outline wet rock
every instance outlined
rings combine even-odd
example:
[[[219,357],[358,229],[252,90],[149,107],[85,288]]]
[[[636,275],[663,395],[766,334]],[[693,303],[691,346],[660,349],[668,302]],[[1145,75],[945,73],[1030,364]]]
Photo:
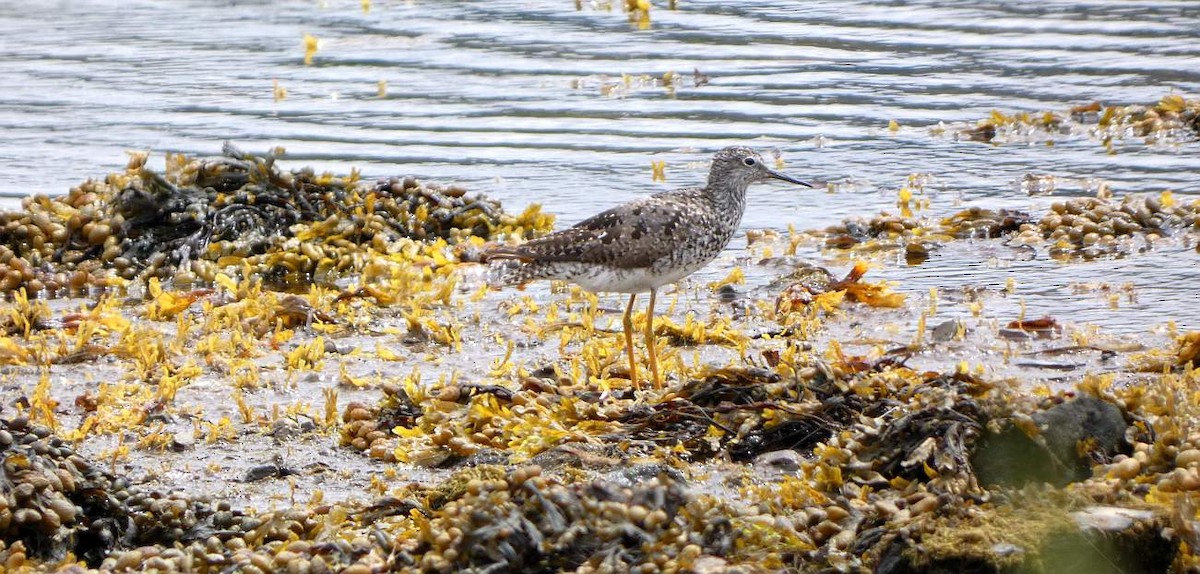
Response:
[[[418,502],[410,499],[399,499],[392,497],[384,497],[373,502],[362,510],[357,517],[364,522],[373,522],[380,519],[391,516],[409,516],[412,510],[425,511],[424,506]]]
[[[931,328],[931,339],[935,342],[947,342],[954,339],[961,329],[965,332],[965,325],[961,320],[953,319],[941,323]]]
[[[535,464],[544,468],[553,469],[566,467],[603,470],[615,468],[624,463],[619,450],[609,445],[594,445],[583,443],[569,443],[556,446],[535,456],[530,460],[530,464]]]
[[[657,481],[660,476],[664,476],[677,483],[683,483],[685,479],[679,470],[664,464],[637,464],[606,474],[604,482],[614,487],[621,488],[630,488]]]
[[[925,262],[930,258],[932,252],[940,248],[942,245],[936,242],[919,239],[908,240],[904,245],[906,264],[915,266]]]
[[[721,303],[733,303],[744,295],[739,292],[735,286],[730,284],[726,284],[718,288],[716,292],[718,299]]]
[[[1004,542],[1006,543],[998,543],[992,546],[991,551],[998,557],[1003,558],[1018,557],[1025,554],[1025,549],[1013,544]]]
[[[349,346],[340,348],[333,340],[326,339],[324,343],[324,351],[329,354],[345,354],[350,352],[353,350]]]
[[[193,431],[184,431],[186,432],[176,433],[172,435],[172,439],[169,447],[176,452],[182,452],[194,448],[195,444],[195,436]]]
[[[288,441],[297,437],[300,433],[300,425],[295,420],[288,418],[278,418],[272,424],[270,434],[277,444]]]
[[[467,467],[486,465],[505,465],[509,463],[509,457],[503,452],[495,449],[483,448],[459,460],[456,465]]]
[[[1079,445],[1086,445],[1089,451],[1106,458],[1116,454],[1123,448],[1126,423],[1120,408],[1103,400],[1085,396],[1068,401],[1032,415],[1038,434],[1032,437],[1024,431],[1014,426],[998,433],[986,433],[972,455],[971,462],[981,483],[987,485],[1019,486],[1033,482],[1046,482],[1060,486],[1091,477],[1091,459],[1080,454]]]
[[[243,477],[243,482],[254,482],[270,478],[282,478],[298,474],[299,472],[291,468],[284,466],[281,457],[276,456],[271,463],[262,465],[255,466],[247,470]]]
[[[1107,455],[1115,454],[1124,442],[1126,424],[1121,409],[1114,404],[1092,397],[1083,396],[1056,406],[1031,416],[1043,431],[1043,435],[1050,450],[1061,460],[1070,460],[1073,456],[1078,457],[1078,442],[1085,440],[1095,440],[1094,447]]]
[[[1152,511],[1106,506],[1098,506],[1071,513],[1072,518],[1076,521],[1080,528],[1086,531],[1115,532],[1124,531],[1140,523],[1148,523],[1156,517]]]
[[[799,453],[793,450],[778,450],[764,453],[756,457],[754,461],[755,466],[780,472],[794,472],[799,470],[804,459]]]

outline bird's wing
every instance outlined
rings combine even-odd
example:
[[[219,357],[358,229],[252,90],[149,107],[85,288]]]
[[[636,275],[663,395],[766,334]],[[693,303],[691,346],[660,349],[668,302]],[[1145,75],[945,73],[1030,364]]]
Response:
[[[597,234],[593,231],[573,227],[531,240],[521,245],[497,247],[489,251],[489,258],[497,259],[502,258],[519,260],[526,263],[535,262],[547,262],[578,261],[587,248],[596,240]]]
[[[687,226],[695,225],[699,209],[693,201],[684,201],[684,195],[693,190],[678,190],[633,201],[610,209],[585,220],[570,228],[509,248],[509,256],[529,261],[562,262],[566,261],[602,264],[622,268],[642,268],[673,252],[680,234],[688,231]]]

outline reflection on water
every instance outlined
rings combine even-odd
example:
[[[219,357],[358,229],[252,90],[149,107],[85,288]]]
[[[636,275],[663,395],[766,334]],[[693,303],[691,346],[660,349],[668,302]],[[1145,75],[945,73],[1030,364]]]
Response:
[[[1041,209],[1055,197],[1028,197],[1018,183],[1029,173],[1056,175],[1059,195],[1082,195],[1102,179],[1117,193],[1174,191],[1186,202],[1200,193],[1196,142],[1150,146],[1132,140],[1114,155],[1082,137],[1054,145],[985,145],[931,135],[926,125],[982,119],[992,111],[1060,110],[1085,102],[1151,103],[1170,92],[1200,93],[1200,4],[1066,1],[1027,3],[955,2],[680,2],[678,11],[655,6],[650,29],[638,31],[622,13],[556,1],[373,2],[366,13],[357,0],[250,2],[69,1],[0,4],[0,74],[7,80],[0,99],[0,196],[61,192],[86,177],[120,168],[129,147],[215,155],[226,138],[256,152],[283,145],[292,163],[343,172],[356,165],[369,176],[410,174],[485,191],[512,205],[543,201],[566,225],[612,203],[672,186],[699,183],[709,152],[734,142],[778,149],[795,176],[838,183],[838,193],[805,193],[774,186],[757,186],[744,225],[756,228],[818,228],[850,215],[895,208],[895,194],[912,173],[931,174],[931,214],[940,215],[971,205]],[[966,250],[938,254],[920,267],[895,266],[877,272],[916,292],[968,284],[1003,285],[1010,276],[1028,289],[1030,312],[1054,312],[1074,320],[1127,324],[1101,301],[1075,296],[1069,284],[1084,281],[1134,281],[1140,292],[1131,310],[1174,318],[1185,326],[1200,327],[1200,312],[1177,305],[1195,294],[1197,255],[1179,247],[1137,257],[1062,265],[1040,255],[1030,262]],[[305,33],[321,38],[312,66],[303,65]],[[666,160],[668,183],[652,182],[650,161]],[[275,81],[288,92],[281,101],[272,96]]]

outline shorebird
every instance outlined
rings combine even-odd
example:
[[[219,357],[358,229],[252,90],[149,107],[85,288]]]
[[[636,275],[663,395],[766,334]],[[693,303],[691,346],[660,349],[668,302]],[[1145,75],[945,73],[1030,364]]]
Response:
[[[772,178],[808,187],[812,185],[768,168],[761,156],[748,147],[734,146],[721,149],[713,158],[706,185],[699,187],[686,187],[637,199],[602,212],[571,227],[518,245],[494,247],[486,255],[489,260],[505,259],[518,261],[519,265],[502,268],[495,279],[501,284],[518,284],[541,279],[555,279],[573,282],[590,291],[628,293],[629,298],[623,318],[625,349],[630,363],[630,380],[635,389],[640,389],[634,355],[632,313],[638,293],[649,292],[645,336],[649,363],[655,387],[662,388],[654,343],[653,316],[657,288],[677,281],[697,271],[716,257],[730,241],[738,228],[746,206],[746,191],[750,184]]]

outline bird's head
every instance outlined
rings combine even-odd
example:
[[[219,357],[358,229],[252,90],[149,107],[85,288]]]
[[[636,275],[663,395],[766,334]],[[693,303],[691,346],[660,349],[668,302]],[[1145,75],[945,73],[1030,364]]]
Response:
[[[751,148],[742,146],[730,146],[721,150],[714,156],[710,170],[708,183],[709,187],[731,185],[743,189],[751,183],[772,179],[776,179],[812,188],[810,184],[770,169],[762,157]]]

